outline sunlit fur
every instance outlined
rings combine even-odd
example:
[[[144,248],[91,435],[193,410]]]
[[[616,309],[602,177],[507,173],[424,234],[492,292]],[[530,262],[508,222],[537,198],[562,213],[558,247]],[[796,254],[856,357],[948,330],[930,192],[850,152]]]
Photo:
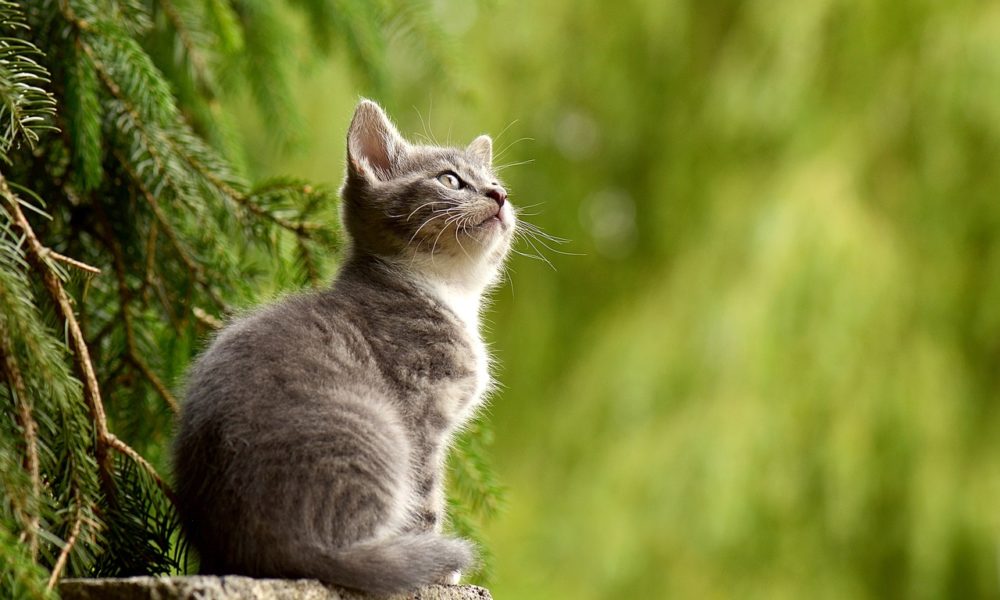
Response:
[[[221,330],[191,368],[174,446],[175,492],[185,534],[199,555],[202,573],[271,577],[304,577],[383,594],[451,580],[474,559],[471,543],[442,533],[445,516],[444,467],[453,435],[473,417],[491,386],[488,354],[478,327],[481,294],[497,279],[515,231],[514,213],[491,167],[492,141],[483,135],[463,149],[411,145],[402,139],[378,105],[362,100],[348,131],[348,168],[342,194],[342,213],[350,248],[331,287],[293,296],[243,315]],[[449,170],[468,184],[458,191],[442,185],[438,177]]]
[[[347,177],[343,190],[342,218],[349,234],[354,252],[375,255],[427,276],[433,280],[464,288],[477,294],[497,279],[500,267],[509,250],[515,227],[515,215],[509,201],[501,208],[503,221],[498,222],[492,218],[497,212],[497,202],[483,194],[488,188],[502,188],[499,178],[477,150],[411,145],[397,138],[398,153],[386,170],[372,168],[358,157],[349,163]],[[438,181],[438,175],[449,171],[458,175],[467,185],[462,189],[450,190]]]

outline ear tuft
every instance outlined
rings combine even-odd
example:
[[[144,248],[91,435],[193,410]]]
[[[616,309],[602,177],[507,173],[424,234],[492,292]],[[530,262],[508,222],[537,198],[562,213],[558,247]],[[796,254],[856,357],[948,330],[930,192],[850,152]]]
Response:
[[[360,172],[365,172],[379,179],[388,179],[398,164],[400,157],[405,151],[407,144],[379,105],[369,99],[362,99],[357,107],[348,131],[348,155],[349,167]]]
[[[481,135],[471,142],[465,151],[469,154],[477,161],[486,166],[490,166],[492,162],[492,140],[490,136],[486,135]]]

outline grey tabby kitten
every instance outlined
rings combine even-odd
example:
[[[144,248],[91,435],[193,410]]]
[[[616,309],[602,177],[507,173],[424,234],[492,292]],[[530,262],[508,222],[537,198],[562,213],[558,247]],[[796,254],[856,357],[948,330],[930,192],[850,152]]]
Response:
[[[497,280],[515,228],[515,215],[492,168],[492,140],[481,135],[465,149],[412,145],[403,139],[377,104],[364,99],[357,108],[348,132],[348,166],[342,193],[342,219],[350,238],[350,250],[334,284],[326,290],[294,296],[235,320],[219,333],[191,369],[174,449],[177,500],[185,533],[200,556],[202,573],[317,579],[382,594],[438,582],[453,582],[474,558],[471,543],[442,535],[444,463],[452,435],[474,414],[490,384],[487,352],[479,333],[478,313],[483,292]]]

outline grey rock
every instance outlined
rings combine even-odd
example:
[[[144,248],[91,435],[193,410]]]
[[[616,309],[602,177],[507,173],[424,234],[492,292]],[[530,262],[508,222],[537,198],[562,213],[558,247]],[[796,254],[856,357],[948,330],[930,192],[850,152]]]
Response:
[[[201,576],[165,577],[144,577],[93,579],[65,579],[58,585],[62,600],[327,600],[373,600],[377,597],[325,585],[315,580],[258,579],[240,576]],[[493,600],[488,590],[473,585],[433,585],[410,593],[378,598],[380,600]]]

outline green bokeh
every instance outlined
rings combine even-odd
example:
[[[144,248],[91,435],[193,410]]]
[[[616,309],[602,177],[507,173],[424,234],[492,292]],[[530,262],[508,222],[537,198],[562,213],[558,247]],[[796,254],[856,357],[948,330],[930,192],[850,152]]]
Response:
[[[487,531],[497,561],[493,592],[497,598],[999,598],[1000,590],[1000,4],[972,1],[759,0],[755,2],[635,1],[465,2],[431,2],[443,28],[454,36],[444,71],[423,60],[402,34],[389,47],[387,107],[407,135],[463,144],[484,131],[496,136],[500,163],[531,162],[502,170],[515,205],[533,205],[528,220],[571,242],[540,250],[553,265],[517,255],[486,319],[502,387],[492,400],[495,466],[509,490],[506,510]],[[303,64],[298,85],[305,128],[291,144],[276,144],[265,123],[248,120],[244,127],[257,174],[289,173],[337,185],[343,169],[343,138],[354,103],[360,94],[336,52],[330,61]]]

